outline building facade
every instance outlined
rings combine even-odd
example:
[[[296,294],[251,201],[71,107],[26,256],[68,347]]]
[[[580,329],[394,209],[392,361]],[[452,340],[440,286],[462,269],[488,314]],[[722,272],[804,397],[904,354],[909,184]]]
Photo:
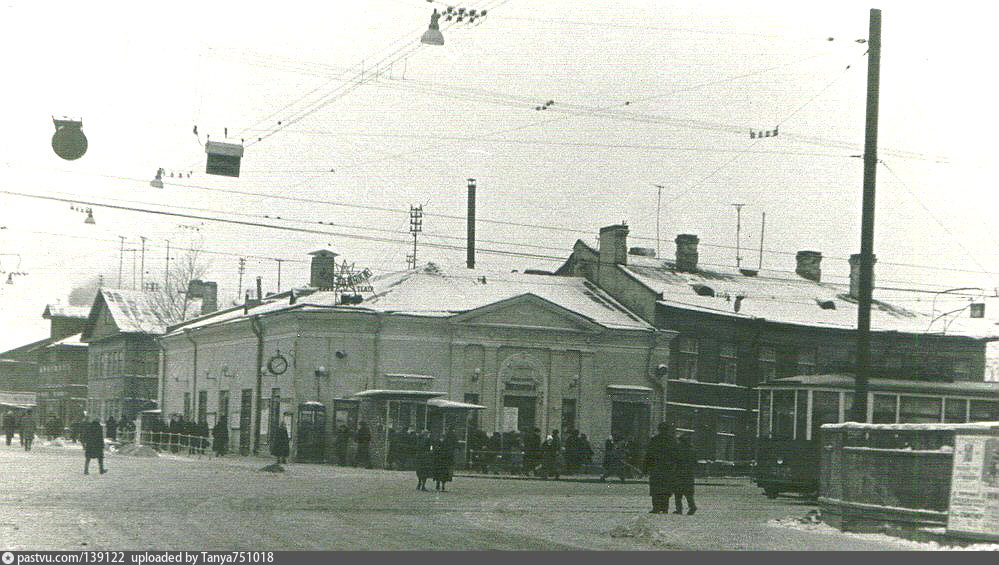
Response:
[[[655,259],[653,250],[627,247],[628,227],[617,225],[602,228],[598,250],[578,240],[572,254],[556,275],[585,277],[658,328],[675,331],[669,367],[667,410],[679,429],[692,433],[700,458],[739,464],[753,460],[758,415],[756,385],[787,376],[849,372],[855,369],[857,302],[856,261],[851,261],[852,272],[850,289],[821,282],[821,254],[810,250],[798,253],[795,275],[731,269],[707,269],[698,265],[697,236],[678,235],[675,260]],[[990,342],[996,339],[995,325],[960,323],[952,324],[947,335],[927,332],[933,318],[876,300],[872,310],[872,365],[880,376],[945,381],[984,381]]]
[[[341,292],[314,290],[330,286],[313,279],[311,288],[288,292],[176,326],[163,338],[162,379],[164,414],[180,413],[196,421],[228,421],[232,448],[247,452],[264,447],[278,418],[290,417],[293,432],[297,411],[305,402],[320,402],[329,409],[324,431],[330,439],[337,420],[336,402],[364,391],[425,391],[441,393],[442,399],[484,406],[473,423],[485,431],[580,429],[596,448],[611,434],[644,438],[663,416],[665,392],[663,380],[673,332],[657,330],[587,281],[512,273],[494,274],[475,270],[444,272],[432,266],[371,279],[371,291],[345,305]],[[372,433],[387,434],[387,427],[422,427],[417,405],[399,401]]]

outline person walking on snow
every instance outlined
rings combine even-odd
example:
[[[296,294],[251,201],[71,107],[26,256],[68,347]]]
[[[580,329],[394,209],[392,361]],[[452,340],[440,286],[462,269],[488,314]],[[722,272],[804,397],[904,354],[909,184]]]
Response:
[[[8,411],[4,414],[2,422],[6,441],[6,445],[10,446],[15,432],[16,422],[16,418],[12,411]]]
[[[370,468],[370,448],[371,434],[366,421],[361,421],[358,428],[355,439],[357,444],[357,448],[355,464],[360,467]]]
[[[35,422],[31,411],[28,411],[22,419],[22,424],[20,434],[21,443],[25,450],[26,451],[30,451],[35,434]]]
[[[650,495],[652,499],[652,509],[649,513],[669,513],[669,497],[674,494],[678,459],[677,449],[674,431],[672,426],[665,422],[661,422],[658,427],[659,433],[650,440],[645,458],[645,465],[649,478]]]
[[[106,473],[106,469],[104,465],[104,431],[99,421],[96,419],[85,425],[83,430],[82,437],[85,459],[84,474],[88,476],[89,470],[90,460],[96,458],[99,464],[99,470],[100,474]]]
[[[282,420],[278,425],[274,432],[271,448],[271,454],[277,458],[277,464],[286,463],[290,452],[288,431]]]
[[[683,514],[683,500],[685,497],[688,507],[687,515],[693,515],[697,509],[694,499],[694,473],[697,460],[688,435],[685,434],[678,439],[677,456],[677,466],[675,490],[674,494],[675,514]]]

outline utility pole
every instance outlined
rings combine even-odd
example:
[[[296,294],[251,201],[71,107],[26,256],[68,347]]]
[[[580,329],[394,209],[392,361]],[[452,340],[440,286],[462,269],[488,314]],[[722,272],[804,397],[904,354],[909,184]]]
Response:
[[[422,220],[423,214],[422,205],[417,207],[411,206],[410,213],[410,229],[413,239],[413,253],[408,257],[410,268],[415,269],[417,264],[417,245],[418,235],[422,230]]]
[[[657,208],[656,229],[657,227],[656,236],[656,257],[661,259],[660,248],[660,231],[661,209],[661,193],[663,188],[663,185],[656,184],[653,186],[657,187]]]
[[[136,274],[136,254],[137,250],[133,248],[128,251],[132,254],[132,290],[136,290],[136,283],[137,279]]]
[[[760,243],[759,256],[758,271],[762,271],[762,265],[764,242],[765,231],[766,217],[766,213],[763,211],[762,216]]]
[[[733,203],[732,206],[734,206],[737,212],[737,226],[736,249],[737,253],[736,254],[737,268],[741,268],[741,209],[746,204],[738,203]]]
[[[282,262],[285,260],[278,258],[274,258],[277,263],[277,292],[280,293],[281,289],[281,272]]]
[[[238,286],[237,301],[242,295],[242,283],[243,277],[245,270],[245,266],[246,258],[239,258],[239,265],[238,272],[239,280]]]
[[[144,236],[140,236],[141,244],[141,251],[140,274],[140,288],[144,290],[144,265],[145,247],[145,243],[147,238]]]
[[[166,251],[165,270],[165,274],[164,287],[166,290],[167,295],[169,295],[169,272],[170,250],[170,240],[166,240]]]
[[[855,377],[855,385],[852,420],[856,422],[865,422],[867,415],[867,400],[870,365],[870,331],[873,278],[873,253],[877,154],[881,36],[881,9],[870,9],[868,48],[868,70],[863,185],[862,224],[858,308],[857,371]]]
[[[120,250],[119,263],[118,278],[118,282],[117,286],[120,290],[122,287],[123,257],[124,251],[125,236],[117,236],[121,239]]]

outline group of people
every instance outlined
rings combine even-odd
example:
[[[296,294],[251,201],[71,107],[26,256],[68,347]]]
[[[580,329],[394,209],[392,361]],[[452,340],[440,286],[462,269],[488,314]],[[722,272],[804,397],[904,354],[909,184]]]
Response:
[[[360,421],[354,433],[345,423],[336,428],[334,441],[337,464],[345,466],[350,464],[349,457],[350,445],[352,440],[356,445],[353,464],[358,467],[371,468],[370,445],[372,437],[371,431],[365,421]],[[391,466],[392,454],[391,447],[393,434],[390,430],[389,443],[389,462]]]
[[[543,438],[540,429],[536,427],[528,431],[520,432],[495,432],[490,436],[481,430],[475,429],[469,432],[469,442],[470,462],[472,467],[484,473],[504,467],[513,473],[559,478],[563,470],[569,474],[577,473],[583,466],[591,464],[594,453],[586,434],[582,434],[577,430],[571,430],[563,441],[557,428]]]
[[[650,494],[652,501],[652,509],[649,513],[664,514],[669,512],[669,499],[674,498],[675,514],[683,514],[684,499],[686,501],[688,515],[694,514],[697,509],[694,499],[694,472],[697,461],[688,436],[684,435],[678,438],[672,425],[665,422],[659,424],[658,432],[650,441],[646,450],[644,465],[649,477]]]
[[[7,446],[11,445],[15,432],[19,433],[20,444],[26,451],[30,451],[35,435],[35,422],[31,409],[18,417],[14,412],[10,411],[5,412],[2,419],[2,424]]]
[[[415,460],[417,479],[417,490],[427,491],[426,484],[427,480],[431,478],[435,481],[435,490],[445,492],[445,485],[453,479],[454,454],[458,447],[457,437],[453,430],[448,430],[443,437],[432,436],[429,430],[424,430],[419,434],[415,445],[412,450]]]

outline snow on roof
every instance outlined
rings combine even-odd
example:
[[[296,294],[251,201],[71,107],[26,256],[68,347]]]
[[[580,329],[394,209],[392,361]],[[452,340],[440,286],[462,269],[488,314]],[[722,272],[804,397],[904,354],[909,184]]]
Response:
[[[372,311],[430,317],[449,317],[527,294],[541,298],[602,326],[610,328],[648,330],[653,328],[604,292],[582,278],[459,269],[443,269],[431,262],[421,268],[379,275],[368,280],[374,292],[362,294],[363,302],[355,305],[338,305],[333,291],[316,291],[298,298],[295,305],[290,304],[287,295],[268,297],[260,304],[246,308],[235,308],[206,316],[171,329],[171,335],[183,330],[236,321],[252,315],[265,314],[293,308],[305,311],[326,310],[334,307],[346,310]]]
[[[87,306],[71,306],[56,303],[56,304],[47,304],[42,315],[44,319],[49,319],[55,317],[59,317],[79,319],[87,319],[90,308]]]
[[[953,430],[957,431],[986,430],[999,430],[999,422],[948,423],[919,423],[897,424],[875,424],[851,422],[828,424],[822,425],[822,429],[845,429],[868,430],[913,431],[940,431]]]
[[[789,324],[848,329],[856,329],[858,305],[843,286],[778,275],[768,276],[763,271],[757,276],[745,276],[735,269],[698,270],[694,273],[676,271],[673,262],[629,254],[627,265],[620,265],[621,269],[652,290],[661,294],[660,304],[687,310],[695,310],[738,318],[759,319]],[[896,331],[910,333],[940,332],[943,328],[940,322],[930,325],[934,317],[875,299],[871,313],[871,328],[875,331]],[[946,334],[978,338],[999,338],[999,326],[995,322],[960,318],[952,320]]]
[[[629,392],[652,393],[654,390],[648,387],[633,385],[608,385],[607,389],[615,391]]]
[[[72,335],[53,342],[45,346],[46,348],[56,346],[58,345],[86,347],[88,345],[81,341],[82,333],[78,333],[73,335]]]
[[[876,378],[869,378],[869,389],[874,392],[885,391],[908,392],[929,392],[937,394],[949,393],[975,395],[999,395],[999,382],[968,381],[964,382],[945,382]],[[853,388],[855,381],[853,375],[839,374],[829,374],[825,375],[807,375],[788,377],[758,384],[758,388],[793,388],[808,387]]]
[[[435,397],[443,396],[447,393],[441,392],[410,390],[374,389],[369,389],[354,394],[353,398],[386,398],[399,397],[406,398],[427,399]]]
[[[164,316],[155,306],[154,298],[151,293],[141,291],[113,289],[101,289],[100,294],[103,298],[115,324],[121,333],[134,333],[161,334],[165,333],[168,323]]]
[[[433,398],[427,401],[428,405],[443,409],[484,409],[487,407],[480,405],[467,403],[438,398]]]

